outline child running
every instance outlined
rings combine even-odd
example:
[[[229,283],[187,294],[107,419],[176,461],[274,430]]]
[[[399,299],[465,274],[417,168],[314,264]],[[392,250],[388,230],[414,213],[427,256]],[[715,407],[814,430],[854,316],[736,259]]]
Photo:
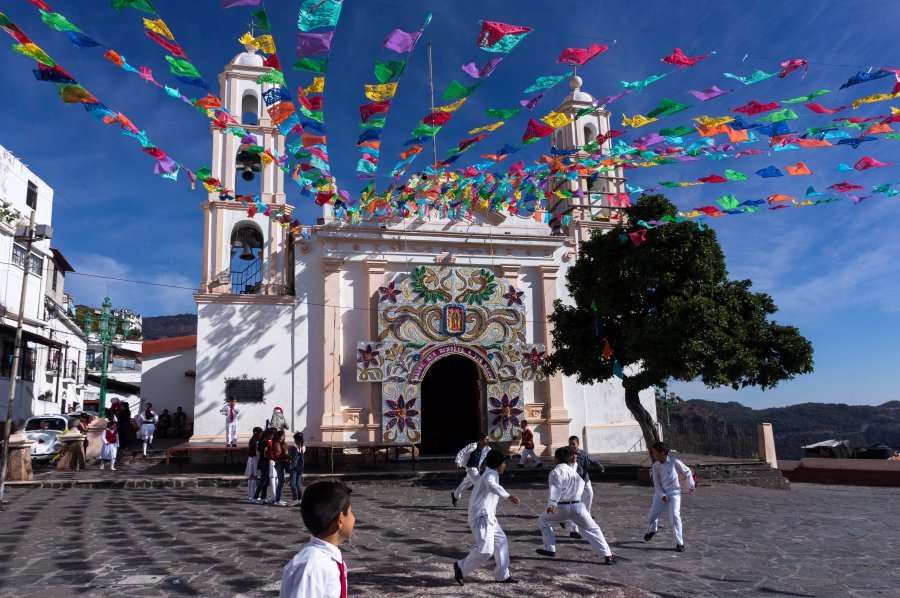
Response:
[[[117,425],[116,421],[109,421],[106,428],[101,436],[102,445],[100,455],[100,469],[103,470],[106,461],[109,461],[111,470],[115,472],[115,461],[119,444]]]
[[[301,551],[297,553],[284,569],[279,598],[347,598],[347,570],[339,548],[340,544],[351,539],[355,521],[350,500],[351,490],[340,482],[316,482],[307,488],[301,507],[301,518],[312,536],[310,540]]]
[[[506,469],[505,455],[501,451],[490,450],[485,458],[485,470],[476,483],[470,499],[468,511],[468,522],[475,540],[475,546],[464,559],[453,563],[455,579],[460,586],[465,584],[464,576],[471,573],[483,565],[493,556],[495,562],[494,575],[495,580],[500,583],[518,583],[510,576],[509,569],[510,562],[507,537],[497,521],[496,514],[497,505],[501,497],[509,500],[518,506],[520,498],[509,494],[499,483],[499,477]]]
[[[549,493],[548,508],[538,516],[544,546],[535,551],[539,554],[551,557],[556,557],[556,539],[551,526],[552,523],[569,520],[576,524],[596,552],[603,557],[606,565],[614,565],[616,561],[599,527],[581,502],[581,498],[584,491],[584,482],[573,466],[573,455],[568,447],[560,447],[554,452],[556,466],[551,472],[549,478]]]
[[[679,460],[668,456],[669,450],[668,446],[662,442],[658,442],[651,447],[651,455],[654,461],[651,470],[651,476],[655,490],[653,501],[649,515],[649,525],[648,530],[644,537],[644,541],[649,541],[656,533],[658,529],[658,520],[663,511],[668,507],[671,524],[676,543],[675,552],[685,552],[680,513],[681,486],[679,479],[679,474],[685,478],[688,489],[692,492],[695,487],[695,481],[691,470]]]
[[[480,475],[479,471],[482,463],[489,451],[487,434],[480,434],[475,442],[471,443],[460,450],[455,459],[455,462],[458,468],[466,467],[466,476],[455,490],[451,492],[451,497],[452,505],[455,507],[463,492],[477,483]]]

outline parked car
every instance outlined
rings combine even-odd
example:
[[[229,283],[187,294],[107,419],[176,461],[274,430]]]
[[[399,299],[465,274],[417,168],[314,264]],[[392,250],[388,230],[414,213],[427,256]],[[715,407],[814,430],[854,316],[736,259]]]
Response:
[[[58,437],[69,428],[70,422],[77,422],[79,417],[68,415],[44,415],[32,417],[26,420],[24,432],[26,438],[33,441],[31,448],[32,462],[43,462],[51,460],[59,451],[61,443]]]

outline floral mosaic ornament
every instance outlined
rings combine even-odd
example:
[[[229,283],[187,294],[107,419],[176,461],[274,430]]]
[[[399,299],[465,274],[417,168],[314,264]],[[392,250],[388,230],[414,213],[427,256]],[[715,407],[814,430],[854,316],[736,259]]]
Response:
[[[466,285],[465,289],[454,300],[461,303],[476,304],[481,305],[490,299],[498,287],[494,274],[483,268],[473,273],[464,281]]]
[[[521,400],[518,395],[510,399],[506,393],[501,398],[489,397],[489,403],[490,407],[489,412],[493,417],[490,423],[490,428],[498,428],[506,434],[512,426],[519,428],[521,424],[520,416],[525,412],[519,405]]]
[[[383,343],[359,343],[357,350],[358,354],[357,361],[357,380],[362,381],[379,381],[383,380],[383,371],[384,357],[381,350]]]
[[[502,297],[507,300],[507,306],[522,305],[522,298],[524,294],[524,291],[519,291],[514,286],[510,286],[508,291]]]
[[[396,286],[396,281],[392,281],[387,285],[378,288],[381,295],[380,300],[382,302],[387,302],[396,303],[398,297],[402,293],[401,289]]]
[[[439,301],[451,301],[451,296],[446,287],[448,281],[451,276],[452,272],[448,272],[445,276],[439,276],[440,268],[437,273],[434,269],[425,266],[421,266],[414,271],[410,278],[413,291],[427,303],[436,303]]]
[[[421,409],[420,405],[421,385],[392,380],[384,382],[382,386],[382,441],[397,444],[415,444],[421,442]]]
[[[420,415],[420,411],[414,408],[418,398],[414,398],[406,400],[401,393],[396,401],[390,399],[386,399],[386,403],[390,408],[383,413],[385,420],[384,429],[387,431],[391,430],[396,426],[399,432],[406,432],[407,428],[411,430],[416,430],[418,426],[415,418]]]
[[[542,369],[545,363],[545,351],[539,350],[538,346],[533,346],[530,351],[525,351],[521,353],[521,362],[523,374],[523,378],[529,379],[542,380],[546,377]]]

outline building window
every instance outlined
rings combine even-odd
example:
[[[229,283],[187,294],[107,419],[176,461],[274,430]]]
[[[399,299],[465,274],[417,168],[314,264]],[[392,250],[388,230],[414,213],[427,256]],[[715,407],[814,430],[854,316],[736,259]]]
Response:
[[[23,268],[25,262],[26,250],[22,247],[16,244],[13,245],[12,260],[12,264]]]
[[[34,274],[40,277],[43,273],[43,265],[44,259],[41,257],[32,253],[29,259],[29,271]]]
[[[36,209],[37,200],[38,196],[37,187],[35,183],[29,181],[27,190],[26,201],[27,206],[33,209]]]
[[[34,382],[36,355],[36,350],[32,348],[26,348],[20,357],[20,378],[24,381]]]
[[[57,290],[57,286],[58,270],[57,266],[54,262],[53,266],[52,281],[52,290],[55,291]]]
[[[0,376],[9,378],[10,376],[14,347],[14,341],[6,340],[2,340],[2,351],[0,351]]]

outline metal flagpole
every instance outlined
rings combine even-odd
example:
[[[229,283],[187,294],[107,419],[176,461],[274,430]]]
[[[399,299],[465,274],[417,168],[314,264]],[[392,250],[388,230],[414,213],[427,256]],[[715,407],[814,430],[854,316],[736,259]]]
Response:
[[[429,81],[431,101],[431,112],[433,113],[435,109],[434,100],[434,85],[433,80],[432,57],[432,47],[430,41],[427,45],[428,55]],[[436,136],[432,135],[434,165],[438,164],[437,163]]]

